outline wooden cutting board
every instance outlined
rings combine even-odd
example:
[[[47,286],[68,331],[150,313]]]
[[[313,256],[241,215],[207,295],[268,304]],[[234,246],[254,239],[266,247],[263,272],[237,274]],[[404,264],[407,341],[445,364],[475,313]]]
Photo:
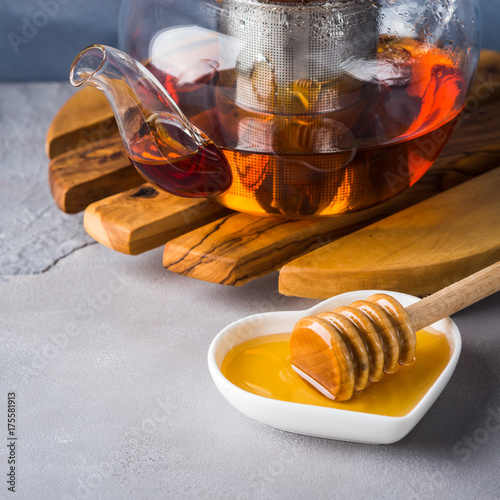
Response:
[[[459,126],[435,165],[417,184],[398,197],[378,207],[341,217],[311,220],[286,220],[274,218],[263,218],[232,212],[207,200],[185,200],[157,190],[144,182],[131,165],[123,149],[109,105],[94,88],[85,88],[76,93],[61,109],[54,119],[47,135],[47,152],[51,161],[49,167],[49,180],[55,203],[66,213],[75,213],[85,210],[84,225],[89,234],[104,245],[123,253],[138,254],[164,244],[163,266],[172,271],[203,280],[231,285],[240,285],[282,267],[280,289],[283,293],[321,298],[325,296],[324,283],[310,284],[312,270],[306,256],[317,256],[323,247],[330,258],[321,260],[322,272],[336,270],[337,262],[331,245],[338,239],[377,221],[379,225],[391,220],[390,215],[404,213],[410,233],[419,220],[416,204],[465,182],[461,197],[471,190],[467,186],[472,179],[500,165],[500,53],[483,51],[475,85]],[[374,280],[379,288],[389,288],[418,294],[433,290],[436,281],[431,275],[408,287],[405,278]],[[442,257],[435,262],[441,271],[439,280],[455,281],[456,277],[448,264],[455,258],[443,247]],[[467,258],[483,263],[484,249],[475,247]],[[383,271],[389,264],[383,260],[374,271]],[[482,225],[479,206],[475,213],[478,225]],[[440,204],[433,207],[439,217]],[[420,236],[425,239],[432,236],[431,232]],[[480,206],[486,200],[474,199]],[[496,255],[494,245],[487,248]],[[455,203],[462,204],[462,198],[457,198]],[[491,182],[499,182],[496,176]],[[403,257],[411,260],[411,254]]]
[[[433,293],[500,260],[500,197],[498,193],[500,186],[500,167],[463,184],[431,198],[324,246],[297,259],[281,268],[279,289],[282,294],[324,299],[345,292],[362,289],[387,289],[421,296]]]

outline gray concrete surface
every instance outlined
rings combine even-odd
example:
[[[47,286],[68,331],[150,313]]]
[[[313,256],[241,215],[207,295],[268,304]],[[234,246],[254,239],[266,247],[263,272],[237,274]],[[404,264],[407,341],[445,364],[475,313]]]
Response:
[[[48,188],[47,175],[47,163],[44,150],[47,129],[56,111],[74,91],[68,83],[31,83],[29,84],[0,84],[0,190],[1,194],[0,243],[0,271],[6,274],[29,273],[40,273],[50,268],[56,260],[92,242],[82,228],[82,215],[69,216],[59,211],[54,203]]]
[[[239,288],[219,286],[168,273],[161,268],[161,249],[136,257],[124,256],[93,243],[84,232],[80,216],[64,216],[53,206],[48,188],[43,143],[47,124],[71,91],[63,84],[0,84],[0,428],[0,498],[49,499],[279,498],[498,499],[500,456],[500,294],[491,297],[454,316],[463,334],[464,351],[454,376],[438,401],[409,436],[395,445],[377,447],[312,438],[275,430],[243,417],[224,400],[212,383],[206,365],[207,350],[213,336],[228,323],[249,314],[271,310],[308,308],[316,301],[278,296],[276,273]],[[7,423],[8,393],[16,393],[16,494],[7,491],[9,448]]]

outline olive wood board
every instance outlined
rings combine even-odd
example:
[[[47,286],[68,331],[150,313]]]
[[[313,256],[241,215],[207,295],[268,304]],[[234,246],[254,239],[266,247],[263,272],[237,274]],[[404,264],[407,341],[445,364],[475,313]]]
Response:
[[[111,108],[104,94],[92,87],[84,87],[72,96],[59,111],[49,127],[46,138],[46,151],[49,158],[54,158],[66,152],[90,145],[111,135],[116,135],[118,131]]]
[[[386,289],[421,296],[433,293],[500,260],[500,167],[496,169],[337,240],[294,260],[281,269],[279,280],[279,290],[281,294],[317,298],[327,298],[337,294],[360,289]]]
[[[135,255],[164,244],[167,240],[175,238],[198,227],[203,226],[231,212],[227,209],[206,199],[190,199],[173,196],[148,184],[144,184],[136,188],[104,199],[88,206],[84,213],[84,227],[92,237],[103,244],[120,252]]]
[[[476,81],[471,94],[471,98],[450,141],[433,167],[417,184],[398,197],[375,208],[338,217],[321,219],[287,220],[236,213],[206,200],[187,200],[162,192],[147,184],[131,165],[119,140],[109,106],[97,90],[85,87],[67,101],[56,116],[47,134],[47,151],[50,158],[49,183],[58,207],[69,214],[85,210],[84,221],[86,231],[98,241],[122,253],[137,254],[167,243],[164,250],[163,263],[166,268],[181,274],[209,281],[231,285],[239,285],[280,268],[288,262],[373,222],[379,220],[477,176],[500,165],[500,53],[483,51]]]

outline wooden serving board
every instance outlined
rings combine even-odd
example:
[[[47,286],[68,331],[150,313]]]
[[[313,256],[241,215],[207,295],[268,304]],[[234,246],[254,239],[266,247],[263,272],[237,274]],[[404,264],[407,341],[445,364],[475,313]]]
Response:
[[[337,240],[303,256],[284,266],[280,273],[279,291],[284,294],[324,299],[344,292],[362,289],[388,289],[420,296],[433,293],[482,269],[500,260],[500,198],[497,193],[500,186],[500,167],[465,183]]]
[[[478,189],[474,179],[500,165],[500,53],[483,51],[476,81],[459,126],[437,162],[417,184],[396,198],[377,207],[357,213],[331,218],[308,220],[285,220],[271,217],[263,218],[232,212],[207,200],[186,200],[157,190],[144,182],[129,162],[117,133],[110,107],[96,89],[84,88],[68,100],[56,116],[47,134],[47,152],[51,160],[49,167],[49,182],[56,204],[66,213],[85,211],[84,222],[86,231],[99,242],[122,253],[137,254],[165,244],[163,266],[169,270],[203,280],[230,285],[241,285],[260,276],[281,268],[280,291],[285,294],[322,298],[333,293],[317,275],[334,276],[338,265],[336,241],[341,237],[354,238],[353,232],[376,222],[376,227],[393,224],[392,213],[410,234],[423,223],[430,230],[419,233],[423,246],[427,242],[437,248],[432,239],[437,228],[427,221],[441,220],[443,205],[439,202],[425,206],[426,219],[420,221],[421,201],[441,199],[441,193],[463,183],[460,194],[449,194],[458,206],[468,206],[467,195]],[[373,263],[373,272],[369,272],[364,261],[359,261],[359,276],[366,276],[360,281],[345,278],[343,288],[383,288],[417,294],[428,293],[442,287],[442,280],[452,282],[460,277],[450,262],[456,262],[456,256],[444,246],[433,253],[435,271],[412,281],[392,269],[386,258]],[[484,212],[500,209],[476,195],[464,228],[486,227]],[[481,266],[488,260],[485,254],[497,259],[500,243],[493,238],[486,247],[472,246],[461,258]],[[400,248],[394,244],[394,236],[383,232],[394,247],[390,252],[398,262],[420,262],[416,267],[424,270],[422,247],[415,246],[413,259],[411,246]],[[449,238],[463,236],[460,221],[447,227]],[[482,182],[496,183],[496,189],[500,188],[500,177],[494,176]],[[357,276],[356,265],[350,262],[350,276]],[[314,267],[308,257],[319,264]]]

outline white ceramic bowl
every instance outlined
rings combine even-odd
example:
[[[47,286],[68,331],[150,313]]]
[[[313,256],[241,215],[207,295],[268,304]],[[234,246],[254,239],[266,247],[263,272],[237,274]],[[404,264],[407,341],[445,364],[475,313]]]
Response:
[[[324,301],[305,311],[275,312],[253,315],[234,322],[222,330],[211,343],[208,354],[208,366],[215,385],[224,397],[237,409],[249,417],[266,424],[286,431],[319,437],[372,444],[388,444],[396,442],[408,434],[434,403],[450,379],[457,364],[461,350],[461,335],[456,325],[449,317],[432,325],[436,330],[445,333],[451,347],[451,357],[446,367],[433,385],[409,414],[401,417],[392,417],[282,401],[259,396],[248,392],[231,383],[221,372],[222,361],[230,350],[237,345],[256,337],[290,331],[300,318],[332,310],[343,305],[348,305],[357,300],[365,299],[375,293],[387,293],[393,296],[405,307],[419,300],[415,297],[401,293],[371,290],[345,293]]]

